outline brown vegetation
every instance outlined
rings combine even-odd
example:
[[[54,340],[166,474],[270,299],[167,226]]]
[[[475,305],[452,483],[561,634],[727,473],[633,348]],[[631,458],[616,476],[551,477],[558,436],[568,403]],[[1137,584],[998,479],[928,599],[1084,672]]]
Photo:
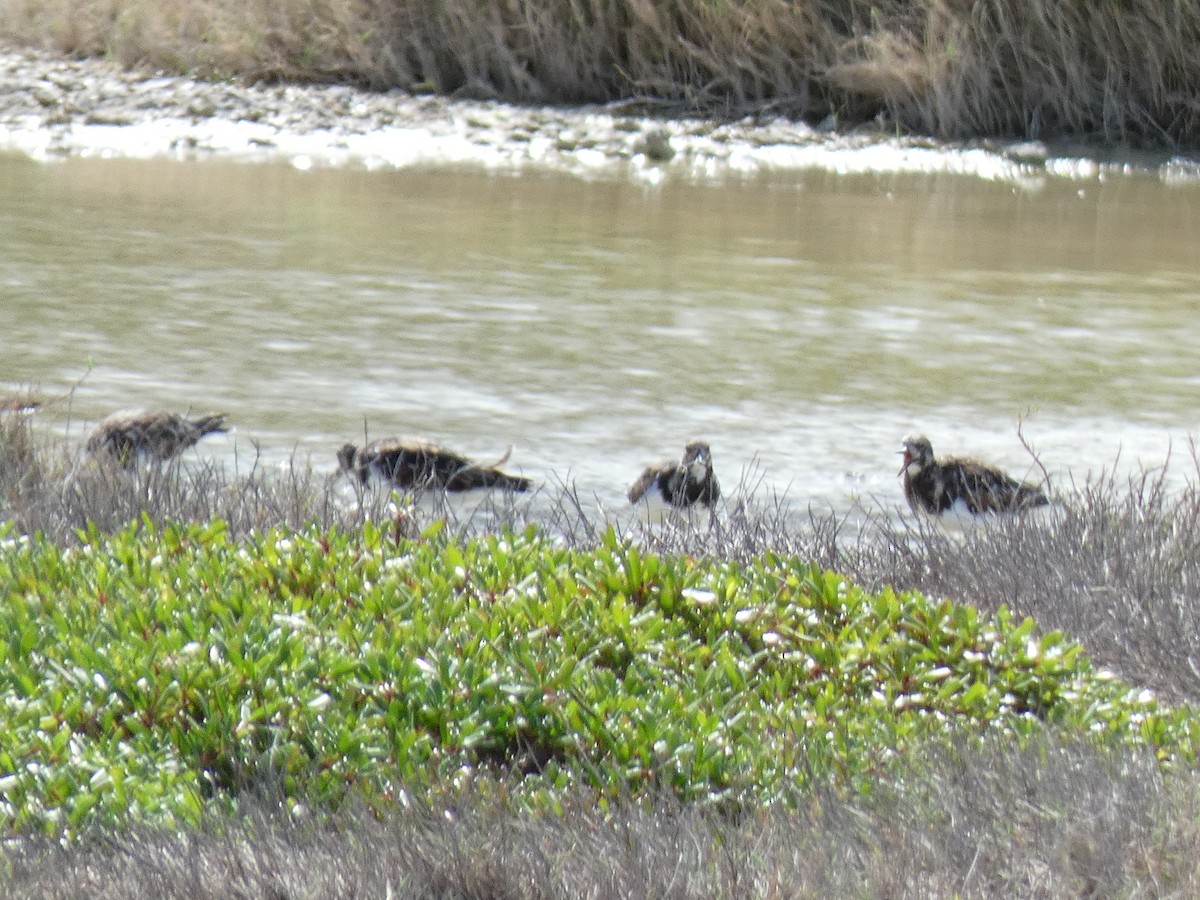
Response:
[[[235,819],[213,818],[206,829],[178,832],[135,827],[65,845],[48,840],[8,841],[4,854],[8,895],[26,898],[130,898],[430,897],[759,898],[812,897],[1035,897],[1194,896],[1199,888],[1195,859],[1200,846],[1195,775],[1163,776],[1152,760],[1128,752],[1107,754],[1079,743],[1060,747],[1050,738],[1027,746],[932,751],[926,770],[862,799],[818,789],[796,798],[794,807],[735,814],[665,797],[658,803],[599,807],[586,794],[570,798],[558,816],[516,812],[490,796],[466,798],[443,809],[395,810],[380,818],[359,809],[316,821],[299,820],[266,803]]]
[[[770,111],[819,121],[832,113],[844,124],[874,119],[886,127],[942,137],[1097,138],[1163,145],[1200,145],[1200,4],[1197,0],[1105,2],[1030,0],[668,0],[508,0],[492,3],[463,0],[219,0],[148,2],[133,0],[0,0],[0,37],[79,55],[109,55],[124,63],[213,78],[347,82],[378,89],[429,90],[526,102],[570,103],[634,100],[718,116]]]

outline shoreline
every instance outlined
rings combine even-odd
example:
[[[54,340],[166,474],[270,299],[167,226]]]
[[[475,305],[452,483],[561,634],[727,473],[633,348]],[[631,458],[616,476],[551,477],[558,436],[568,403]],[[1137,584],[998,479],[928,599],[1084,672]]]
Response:
[[[664,118],[633,111],[630,104],[571,107],[527,106],[401,92],[373,93],[345,86],[255,85],[204,81],[126,69],[106,60],[69,58],[39,50],[0,49],[0,149],[41,161],[78,157],[193,160],[211,158],[312,167],[356,167],[374,171],[461,165],[499,173],[552,172],[583,178],[628,179],[655,184],[671,178],[700,183],[798,173],[963,175],[1036,191],[1050,179],[1091,180],[1126,175],[1155,176],[1171,183],[1200,183],[1200,160],[1164,154],[1124,155],[1109,149],[1100,156],[1034,142],[945,143],[860,130],[847,134],[782,118],[722,121],[692,117]]]

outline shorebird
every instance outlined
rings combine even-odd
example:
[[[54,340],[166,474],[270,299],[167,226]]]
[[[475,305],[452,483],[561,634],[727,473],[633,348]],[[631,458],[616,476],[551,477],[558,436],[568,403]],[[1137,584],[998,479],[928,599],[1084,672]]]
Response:
[[[346,442],[337,453],[340,469],[354,475],[364,487],[373,477],[406,490],[440,489],[449,492],[460,492],[484,488],[497,488],[517,492],[527,492],[533,484],[528,478],[506,474],[498,468],[508,460],[512,448],[499,460],[489,465],[479,464],[453,451],[420,439],[381,439],[359,447]]]
[[[960,458],[936,459],[929,438],[919,434],[910,434],[902,440],[903,463],[898,474],[902,475],[906,499],[914,512],[941,515],[945,513],[968,513],[972,515],[994,512],[1013,512],[1047,505],[1050,501],[1040,487],[1016,480],[999,469],[975,460]]]
[[[648,467],[630,487],[627,495],[631,504],[642,502],[652,503],[685,510],[698,504],[711,509],[720,497],[720,486],[714,473],[711,450],[708,444],[702,441],[693,441],[687,444],[679,462]]]
[[[133,468],[140,458],[162,463],[196,444],[205,434],[225,432],[225,414],[213,413],[192,418],[162,410],[128,410],[114,413],[100,422],[88,439],[85,449],[94,456],[107,456],[126,468]]]

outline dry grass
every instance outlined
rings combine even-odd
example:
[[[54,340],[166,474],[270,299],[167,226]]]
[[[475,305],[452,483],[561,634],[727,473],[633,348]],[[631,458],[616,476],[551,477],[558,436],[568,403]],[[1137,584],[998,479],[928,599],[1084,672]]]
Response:
[[[95,834],[69,846],[41,840],[10,842],[6,850],[7,896],[26,898],[309,898],[364,897],[544,898],[1022,897],[1194,896],[1200,888],[1195,862],[1200,846],[1195,775],[1163,776],[1152,760],[1130,754],[1108,755],[1080,744],[1060,746],[1049,736],[1026,747],[931,751],[926,768],[902,783],[881,786],[870,799],[838,796],[822,789],[796,797],[793,807],[732,814],[708,806],[680,804],[672,799],[601,809],[584,793],[568,798],[558,815],[534,815],[512,810],[489,794],[435,809],[398,810],[379,816],[358,809],[320,820],[295,820],[265,800],[236,819],[214,819],[198,831],[174,832],[137,827],[114,834]]]
[[[476,0],[164,0],[0,0],[0,37],[80,55],[105,55],[137,65],[208,77],[353,83],[377,89],[423,89],[525,102],[640,101],[717,115],[772,111],[819,120],[832,113],[848,124],[872,119],[901,130],[944,137],[1087,138],[1196,147],[1200,139],[1200,0],[1103,2],[1036,0],[884,0],[666,0],[509,0],[493,3]]]

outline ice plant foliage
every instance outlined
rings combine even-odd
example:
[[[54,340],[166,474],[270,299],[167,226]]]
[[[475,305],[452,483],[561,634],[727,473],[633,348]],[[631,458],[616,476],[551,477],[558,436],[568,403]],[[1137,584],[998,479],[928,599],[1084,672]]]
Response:
[[[862,791],[931,739],[1029,734],[1046,724],[1105,743],[1150,748],[1166,763],[1196,760],[1198,731],[1192,714],[1094,669],[1077,645],[1029,620],[886,589],[873,594],[801,560],[767,552],[749,564],[655,555],[609,533],[595,549],[568,548],[532,527],[464,540],[432,529],[416,539],[398,538],[387,528],[274,530],[237,540],[222,523],[165,526],[144,519],[109,537],[91,529],[69,552],[42,538],[0,539],[0,822],[6,830],[70,831],[130,815],[154,822],[192,821],[211,803],[228,805],[264,788],[306,808],[329,808],[352,796],[374,802],[442,793],[496,775],[517,802],[552,809],[565,791],[583,788],[612,798],[666,790],[684,800],[783,803],[815,779]]]

